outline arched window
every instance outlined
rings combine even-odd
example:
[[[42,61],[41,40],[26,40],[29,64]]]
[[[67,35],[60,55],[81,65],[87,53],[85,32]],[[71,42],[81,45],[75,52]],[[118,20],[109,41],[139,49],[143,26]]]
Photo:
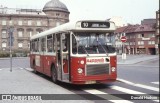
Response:
[[[41,26],[41,21],[39,19],[37,22],[37,26]]]
[[[36,30],[37,34],[43,32],[43,29],[39,28],[37,29]]]
[[[7,47],[7,43],[6,42],[2,42],[2,48],[6,48]]]
[[[31,37],[33,34],[33,29],[29,28],[28,30],[27,28],[27,37]]]
[[[59,26],[60,24],[60,22],[56,22],[56,26]]]
[[[7,30],[6,29],[2,29],[2,38],[7,38]]]
[[[18,36],[19,37],[23,37],[24,31],[24,29],[20,28],[18,30],[17,28]]]
[[[18,45],[19,48],[22,48],[23,47],[23,43],[21,42],[19,42]]]

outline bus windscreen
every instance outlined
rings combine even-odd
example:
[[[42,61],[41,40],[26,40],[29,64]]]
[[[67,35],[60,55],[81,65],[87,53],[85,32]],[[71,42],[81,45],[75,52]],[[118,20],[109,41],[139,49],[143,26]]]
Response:
[[[87,33],[87,35],[84,31],[83,33],[75,33],[75,38],[73,35],[72,42],[73,51],[72,49],[73,54],[78,54],[76,53],[81,54],[102,54],[113,53],[115,52],[115,48],[114,48],[112,44],[111,46],[112,42],[111,44],[112,40],[111,38],[108,34],[104,33],[105,34],[101,33]]]

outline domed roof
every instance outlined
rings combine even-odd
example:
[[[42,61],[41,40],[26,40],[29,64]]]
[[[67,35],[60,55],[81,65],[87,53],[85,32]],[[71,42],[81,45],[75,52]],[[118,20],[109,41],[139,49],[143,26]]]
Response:
[[[65,4],[64,4],[58,0],[52,0],[48,2],[47,2],[44,7],[43,10],[44,11],[51,11],[49,10],[62,11],[69,12]]]

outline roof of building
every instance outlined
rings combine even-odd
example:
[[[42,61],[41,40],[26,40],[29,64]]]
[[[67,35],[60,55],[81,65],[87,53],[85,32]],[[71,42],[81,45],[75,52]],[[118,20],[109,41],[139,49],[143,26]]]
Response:
[[[124,27],[117,28],[115,32],[116,33],[123,33],[127,27],[128,26],[124,26]]]
[[[139,32],[150,31],[155,31],[155,27],[154,29],[153,25],[140,25],[135,31],[135,32]]]
[[[52,10],[56,11],[60,11],[69,12],[68,9],[65,4],[64,5],[61,1],[57,0],[52,0],[48,2],[47,2],[44,7],[43,10],[44,11],[52,11]]]
[[[156,24],[156,19],[154,18],[150,18],[148,19],[143,19],[141,22],[142,25],[151,24],[153,25]]]
[[[135,30],[141,25],[136,24],[138,25],[129,25],[125,31],[125,33],[131,33],[135,32]]]
[[[132,33],[135,32],[133,33],[138,32],[142,32],[151,31],[155,31],[155,29],[153,25],[127,25],[129,26],[121,27],[116,29],[115,33]]]

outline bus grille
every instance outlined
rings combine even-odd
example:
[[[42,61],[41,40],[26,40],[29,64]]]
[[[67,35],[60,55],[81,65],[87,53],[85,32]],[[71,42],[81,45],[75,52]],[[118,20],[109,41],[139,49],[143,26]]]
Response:
[[[92,75],[98,75],[105,74],[109,74],[109,64],[100,64],[96,65],[87,65],[86,68],[86,74],[87,76]]]

